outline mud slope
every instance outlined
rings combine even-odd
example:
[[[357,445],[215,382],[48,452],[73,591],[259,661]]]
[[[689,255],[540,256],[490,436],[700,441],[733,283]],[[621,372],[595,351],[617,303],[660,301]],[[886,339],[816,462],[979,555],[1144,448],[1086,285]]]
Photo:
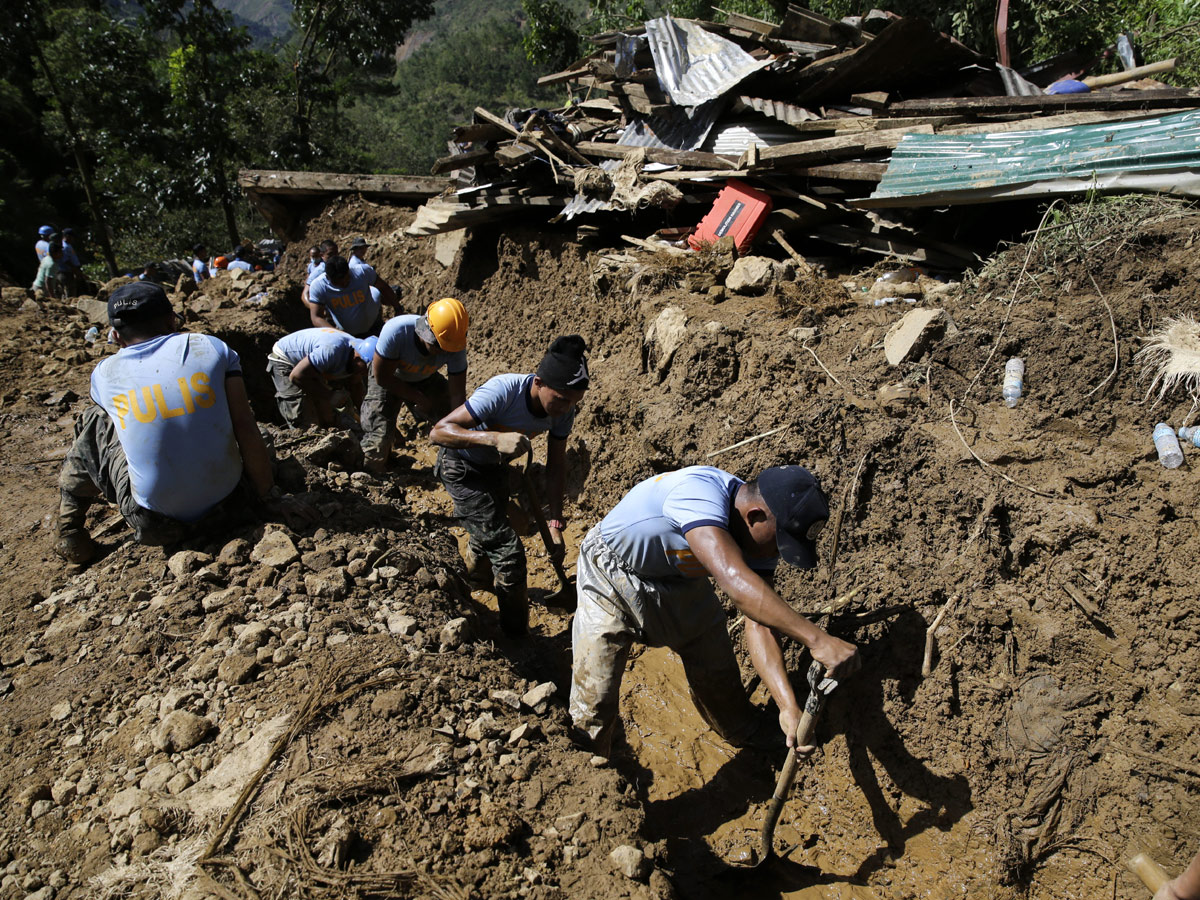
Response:
[[[2,472],[13,510],[0,525],[0,556],[6,565],[0,682],[4,710],[0,897],[116,895],[343,896],[538,896],[1053,897],[1148,896],[1121,864],[1131,850],[1144,849],[1177,871],[1200,843],[1197,675],[1200,629],[1192,585],[1200,551],[1195,468],[1162,469],[1148,435],[1158,419],[1181,425],[1192,404],[1181,393],[1152,409],[1132,355],[1161,316],[1200,311],[1193,238],[1200,220],[1182,209],[1141,204],[1077,214],[1083,239],[1009,249],[960,286],[922,279],[916,304],[868,305],[875,272],[828,282],[796,277],[758,297],[713,298],[728,266],[715,255],[686,260],[580,246],[559,234],[522,228],[475,232],[450,268],[435,262],[433,241],[404,238],[406,211],[345,200],[314,219],[306,242],[366,234],[379,269],[414,311],[438,296],[458,295],[472,312],[470,386],[498,372],[531,370],[551,336],[578,331],[592,344],[593,384],[570,443],[573,543],[640,477],[706,461],[748,477],[767,464],[805,463],[823,478],[843,527],[831,580],[827,528],[821,569],[781,578],[782,594],[807,613],[843,597],[830,629],[860,643],[865,671],[838,688],[778,832],[779,846],[799,844],[779,879],[729,880],[719,870],[756,844],[777,761],[726,747],[699,722],[671,654],[652,649],[636,655],[625,680],[625,739],[613,767],[597,768],[564,737],[570,619],[538,606],[535,637],[520,646],[499,640],[491,594],[466,594],[446,498],[431,476],[432,452],[415,436],[400,448],[386,479],[359,474],[347,441],[273,431],[285,482],[308,491],[324,515],[319,530],[271,526],[226,534],[174,557],[129,544],[119,526],[106,531],[107,557],[80,576],[64,572],[50,554],[53,477],[97,353],[82,342],[87,319],[68,309],[22,310],[23,297],[6,290],[0,336],[0,422],[10,451]],[[261,357],[275,336],[298,324],[296,270],[192,297],[191,327],[219,333],[242,353],[259,416],[275,422]],[[912,308],[943,308],[946,323],[908,363],[888,365],[883,336]],[[192,865],[273,747],[254,793],[200,868]],[[620,843],[642,849],[653,873],[642,883],[616,872],[608,853]],[[1026,396],[1012,410],[999,397],[1007,357],[1026,359]],[[946,605],[930,677],[921,677],[926,626]],[[554,582],[533,538],[527,540],[536,599]],[[808,661],[793,647],[788,657],[799,684]],[[773,434],[709,459],[710,453],[767,431]],[[266,289],[266,306],[243,303]]]

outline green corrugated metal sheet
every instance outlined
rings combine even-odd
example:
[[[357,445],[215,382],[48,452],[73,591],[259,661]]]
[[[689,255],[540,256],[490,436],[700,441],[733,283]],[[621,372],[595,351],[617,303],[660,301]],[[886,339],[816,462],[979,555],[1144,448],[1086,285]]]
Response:
[[[1076,193],[1089,190],[1160,192],[1200,198],[1200,112],[1196,110],[1142,119],[1032,131],[993,134],[907,135],[893,152],[888,169],[872,196],[855,204],[866,207],[942,205],[948,203],[984,203],[1016,198]]]

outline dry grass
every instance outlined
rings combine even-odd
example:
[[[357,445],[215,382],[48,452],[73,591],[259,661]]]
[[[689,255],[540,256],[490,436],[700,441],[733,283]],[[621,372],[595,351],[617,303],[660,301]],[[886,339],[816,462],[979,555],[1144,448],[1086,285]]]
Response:
[[[1200,400],[1200,323],[1189,314],[1163,319],[1144,340],[1144,345],[1135,358],[1141,365],[1141,380],[1150,380],[1146,398],[1157,392],[1156,404],[1180,387],[1184,387],[1194,403]]]

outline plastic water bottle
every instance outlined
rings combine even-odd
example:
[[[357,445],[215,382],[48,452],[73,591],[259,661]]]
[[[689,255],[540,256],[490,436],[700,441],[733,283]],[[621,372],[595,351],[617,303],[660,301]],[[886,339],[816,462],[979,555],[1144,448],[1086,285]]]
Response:
[[[1016,407],[1021,397],[1023,389],[1023,378],[1025,367],[1023,359],[1019,358],[1011,358],[1006,365],[1002,393],[1006,405],[1010,408]]]
[[[1184,426],[1177,429],[1177,434],[1180,439],[1184,441],[1189,441],[1195,446],[1200,448],[1200,427],[1196,426]]]
[[[99,337],[98,327],[94,325],[87,330],[84,336],[84,340],[89,344],[95,343]]]
[[[1155,427],[1153,433],[1153,439],[1161,464],[1165,467],[1171,469],[1179,467],[1183,461],[1183,454],[1176,435],[1169,425],[1160,422]]]

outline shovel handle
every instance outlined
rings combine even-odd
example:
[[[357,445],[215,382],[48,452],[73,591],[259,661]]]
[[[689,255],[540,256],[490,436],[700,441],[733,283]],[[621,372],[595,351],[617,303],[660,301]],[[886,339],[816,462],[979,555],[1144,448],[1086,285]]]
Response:
[[[773,835],[787,797],[793,784],[798,766],[798,759],[793,746],[789,750],[775,787],[764,822],[761,845],[761,859],[767,859],[774,855]],[[816,715],[805,709],[797,728],[794,746],[802,746],[807,745],[815,728]]]
[[[553,539],[549,531],[549,527],[543,514],[539,497],[529,472],[529,467],[532,461],[532,451],[531,449],[525,467],[520,470],[522,483],[531,505],[533,514],[546,550],[560,583],[561,588],[566,589],[571,586],[562,563],[555,552]]]

